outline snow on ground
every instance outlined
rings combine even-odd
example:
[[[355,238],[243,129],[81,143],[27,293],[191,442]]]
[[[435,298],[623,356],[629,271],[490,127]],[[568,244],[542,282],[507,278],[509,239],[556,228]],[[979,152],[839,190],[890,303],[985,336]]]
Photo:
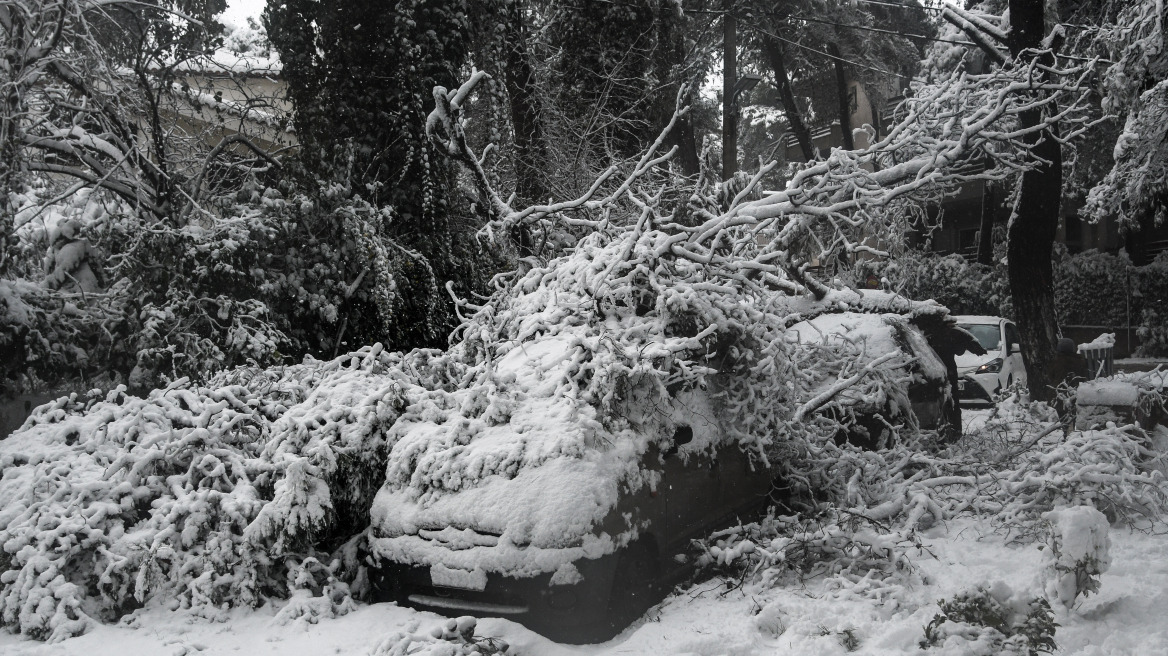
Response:
[[[757,585],[735,590],[716,578],[673,594],[622,635],[601,645],[569,646],[552,643],[509,620],[481,619],[475,634],[503,637],[514,654],[548,656],[628,654],[829,656],[848,653],[843,643],[848,633],[860,641],[856,654],[922,654],[918,646],[926,626],[937,611],[936,601],[976,586],[1004,582],[1018,592],[1040,593],[1043,556],[1037,545],[1010,546],[982,520],[958,519],[924,532],[924,551],[913,556],[919,572],[917,584],[866,590],[831,579],[768,589]],[[0,632],[0,652],[8,656],[109,656],[221,654],[300,656],[327,654],[366,656],[394,632],[424,633],[446,621],[439,616],[386,604],[363,606],[348,615],[311,624],[278,625],[274,620],[278,608],[232,611],[224,623],[211,623],[160,608],[145,609],[118,626],[100,626],[86,635],[49,645]],[[1056,608],[1058,654],[1089,656],[1151,655],[1168,654],[1168,536],[1111,529],[1111,569],[1102,575],[1102,588],[1069,611]]]

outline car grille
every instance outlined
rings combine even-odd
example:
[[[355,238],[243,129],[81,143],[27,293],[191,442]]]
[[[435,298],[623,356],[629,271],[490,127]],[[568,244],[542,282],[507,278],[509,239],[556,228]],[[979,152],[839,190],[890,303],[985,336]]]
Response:
[[[440,544],[446,548],[454,551],[469,549],[473,547],[495,547],[498,543],[502,534],[466,528],[459,529],[453,526],[447,526],[440,529],[420,529],[417,534],[420,538]]]

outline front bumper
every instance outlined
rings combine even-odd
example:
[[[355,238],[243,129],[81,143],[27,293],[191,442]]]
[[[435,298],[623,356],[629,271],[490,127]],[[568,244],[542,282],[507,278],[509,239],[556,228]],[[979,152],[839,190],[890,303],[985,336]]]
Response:
[[[575,584],[551,585],[552,572],[526,578],[517,578],[488,572],[485,586],[481,591],[435,586],[428,567],[390,562],[373,571],[371,581],[376,601],[391,601],[403,605],[452,616],[467,615],[503,617],[518,622],[551,639],[566,642],[591,642],[605,637],[609,603],[614,583],[616,556],[611,554],[596,559],[583,559],[573,563],[581,575]]]
[[[967,401],[991,403],[994,401],[994,395],[998,393],[1001,387],[996,375],[992,374],[980,374],[966,373],[958,379],[958,397],[960,401]]]

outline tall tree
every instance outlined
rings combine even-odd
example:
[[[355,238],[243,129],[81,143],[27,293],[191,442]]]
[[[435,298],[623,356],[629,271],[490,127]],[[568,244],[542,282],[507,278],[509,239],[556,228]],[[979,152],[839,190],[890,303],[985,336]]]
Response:
[[[833,0],[787,0],[779,3],[740,0],[736,11],[747,17],[747,42],[756,55],[757,66],[771,73],[777,91],[779,103],[804,158],[809,161],[816,155],[811,129],[837,120],[841,127],[842,146],[853,149],[851,116],[855,109],[850,96],[853,81],[860,84],[877,111],[890,96],[896,95],[915,67],[921,53],[910,36],[930,34],[931,29],[918,5],[910,4],[894,7],[866,4],[858,6]]]
[[[1052,357],[1059,332],[1054,304],[1052,253],[1061,211],[1063,191],[1063,154],[1058,121],[1059,105],[1050,99],[1050,90],[1042,87],[1049,81],[1063,32],[1061,27],[1048,32],[1048,6],[1041,0],[1009,0],[1009,20],[976,9],[968,11],[947,4],[941,16],[977,44],[989,66],[1032,71],[1028,95],[1038,102],[1018,115],[1020,138],[1028,146],[1031,157],[1020,176],[1011,217],[1007,229],[1007,267],[1015,318],[1018,327],[1031,397],[1040,400],[1051,400],[1060,381],[1049,379],[1045,367]],[[1008,56],[1001,51],[1008,48]]]
[[[1027,369],[1028,384],[1033,398],[1050,401],[1054,395],[1054,387],[1062,381],[1050,380],[1046,373],[1046,364],[1053,356],[1058,330],[1054,301],[1052,251],[1060,216],[1062,192],[1062,146],[1059,140],[1058,124],[1044,121],[1043,111],[1049,116],[1057,113],[1057,105],[1023,111],[1019,117],[1020,127],[1027,132],[1022,139],[1033,146],[1032,153],[1038,162],[1036,166],[1022,173],[1017,198],[1007,232],[1008,271],[1016,323],[1019,328],[1023,358]],[[1046,3],[1042,0],[1009,0],[1010,30],[1007,43],[1017,66],[1023,64],[1025,53],[1041,52],[1043,48]],[[1052,66],[1055,60],[1048,52],[1039,60]]]
[[[1120,117],[1124,124],[1112,149],[1107,149],[1114,159],[1106,173],[1089,195],[1086,212],[1094,220],[1106,218],[1117,220],[1124,229],[1136,231],[1141,225],[1162,224],[1168,220],[1168,114],[1168,9],[1163,2],[1139,2],[1135,3],[1100,3],[1101,7],[1086,6],[1079,15],[1103,25],[1102,29],[1080,35],[1076,43],[1081,54],[1101,53],[1115,63],[1103,76],[1103,109]]]
[[[282,0],[269,3],[264,18],[270,40],[280,53],[301,147],[301,162],[309,175],[329,186],[337,184],[382,209],[380,217],[355,229],[372,234],[375,252],[383,248],[394,272],[379,308],[351,307],[345,311],[356,318],[351,334],[357,343],[383,340],[398,348],[442,345],[454,319],[443,285],[450,280],[465,294],[477,259],[468,237],[469,211],[456,194],[452,168],[427,139],[423,129],[435,86],[453,87],[468,54],[470,34],[469,7],[467,0],[357,0],[335,4],[313,0]],[[370,315],[380,316],[380,326]]]
[[[584,178],[590,182],[592,172],[607,166],[611,156],[628,159],[640,153],[672,118],[679,86],[686,83],[691,92],[685,99],[697,102],[696,91],[712,63],[713,40],[709,38],[710,21],[699,22],[685,10],[691,6],[704,9],[706,2],[664,2],[660,0],[634,0],[624,3],[593,2],[573,3],[545,2],[547,22],[541,32],[541,46],[548,54],[548,76],[556,107],[555,120],[570,139],[572,151],[562,164],[564,168],[589,170]],[[668,137],[670,145],[679,146],[679,166],[686,175],[698,172],[697,134],[693,116],[680,117]],[[590,165],[581,166],[581,160],[590,160]]]
[[[160,0],[156,2],[0,0],[0,140],[0,274],[10,261],[15,217],[9,194],[17,189],[21,173],[48,173],[70,181],[75,190],[99,187],[122,198],[144,217],[174,222],[202,197],[200,170],[208,165],[205,135],[175,126],[164,118],[198,101],[178,81],[181,70],[219,44],[219,25],[213,18],[224,9],[224,0]]]

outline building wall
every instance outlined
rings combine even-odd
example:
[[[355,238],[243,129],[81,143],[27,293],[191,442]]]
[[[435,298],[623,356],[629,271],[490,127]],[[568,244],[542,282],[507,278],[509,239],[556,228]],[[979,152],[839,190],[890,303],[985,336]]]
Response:
[[[213,147],[227,135],[238,134],[246,137],[260,148],[270,153],[295,147],[298,143],[291,125],[291,105],[286,96],[286,84],[274,75],[266,75],[195,71],[178,78],[177,83],[189,89],[189,101],[179,101],[172,110],[172,116],[180,127]],[[234,150],[242,153],[246,148],[235,145]]]

